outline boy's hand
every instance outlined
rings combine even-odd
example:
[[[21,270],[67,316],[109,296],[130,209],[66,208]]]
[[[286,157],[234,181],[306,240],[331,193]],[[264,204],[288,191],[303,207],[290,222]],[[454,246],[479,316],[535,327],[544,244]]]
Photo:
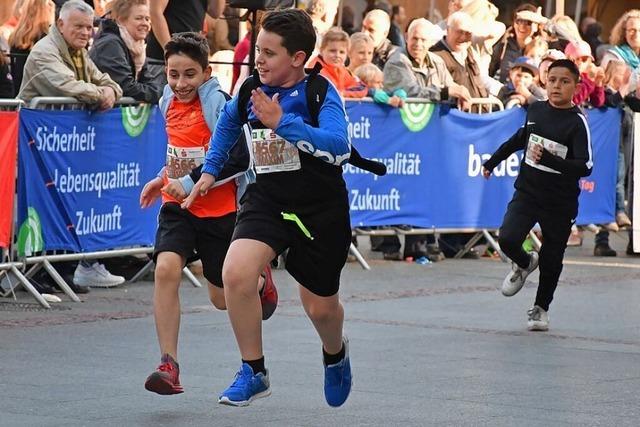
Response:
[[[540,144],[530,144],[530,157],[537,165],[540,161],[542,156],[543,150],[543,146]]]
[[[393,96],[391,97],[390,97],[387,103],[389,105],[396,108],[403,108],[401,107],[405,104],[404,103],[403,99],[397,96]]]
[[[193,203],[197,197],[206,195],[208,191],[212,188],[215,182],[215,177],[207,173],[202,173],[201,177],[195,185],[188,197],[183,201],[181,205],[182,209],[188,209]]]
[[[187,195],[181,183],[176,179],[170,179],[168,184],[162,188],[162,191],[179,201],[182,201]]]
[[[605,73],[604,69],[601,67],[596,67],[595,70],[595,76],[594,81],[596,85],[596,86],[601,87],[604,85]]]
[[[260,121],[267,127],[274,130],[277,128],[283,113],[283,111],[278,101],[278,93],[274,94],[271,99],[259,88],[252,91],[251,99],[252,105],[252,111]]]
[[[141,208],[146,208],[152,205],[155,201],[155,200],[161,196],[161,192],[163,181],[161,177],[157,177],[146,183],[140,195],[140,204]]]
[[[488,180],[490,177],[492,173],[491,171],[487,169],[483,166],[482,169],[482,174],[484,178]]]

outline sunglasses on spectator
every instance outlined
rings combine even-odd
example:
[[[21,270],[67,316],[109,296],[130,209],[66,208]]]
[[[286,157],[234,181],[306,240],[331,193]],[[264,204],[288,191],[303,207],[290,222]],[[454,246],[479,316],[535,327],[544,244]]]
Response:
[[[532,21],[521,19],[516,19],[515,22],[516,24],[524,26],[532,26]]]

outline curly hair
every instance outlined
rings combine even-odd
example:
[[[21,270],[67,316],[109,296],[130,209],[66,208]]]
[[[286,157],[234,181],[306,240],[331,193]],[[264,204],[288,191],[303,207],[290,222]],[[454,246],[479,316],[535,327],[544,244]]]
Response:
[[[626,43],[626,24],[630,18],[635,18],[640,19],[640,9],[631,9],[624,13],[618,20],[612,29],[610,34],[609,41],[612,45],[618,46]]]

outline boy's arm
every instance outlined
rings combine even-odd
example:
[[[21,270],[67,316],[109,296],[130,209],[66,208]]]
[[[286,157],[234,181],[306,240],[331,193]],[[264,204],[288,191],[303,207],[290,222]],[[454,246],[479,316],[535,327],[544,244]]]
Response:
[[[595,88],[595,83],[587,77],[586,73],[581,73],[581,81],[578,83],[577,88],[572,100],[575,105],[580,105],[589,99],[591,94]]]
[[[229,159],[229,152],[236,141],[241,131],[243,124],[238,113],[238,98],[237,96],[225,104],[218,118],[215,130],[212,135],[208,151],[207,151],[204,164],[201,172],[217,177],[221,170],[224,164]]]
[[[338,166],[344,165],[348,161],[351,148],[348,136],[346,114],[340,97],[333,85],[329,85],[324,102],[321,107],[318,119],[319,127],[315,128],[305,123],[301,117],[291,113],[284,113],[282,116],[275,132],[280,136],[294,145],[300,150],[311,154],[328,163]]]
[[[605,95],[603,86],[599,86],[595,85],[593,90],[590,95],[589,100],[590,104],[594,107],[598,108],[604,106],[605,102]]]
[[[591,175],[593,164],[592,150],[589,130],[584,116],[580,115],[581,121],[572,135],[573,158],[569,159],[564,159],[551,153],[547,150],[543,149],[541,158],[539,163],[544,166],[547,166],[564,174],[571,175],[578,178]]]
[[[526,145],[525,137],[526,135],[526,125],[524,125],[494,152],[491,158],[484,163],[483,167],[489,171],[491,171],[502,161],[518,150],[523,150]]]

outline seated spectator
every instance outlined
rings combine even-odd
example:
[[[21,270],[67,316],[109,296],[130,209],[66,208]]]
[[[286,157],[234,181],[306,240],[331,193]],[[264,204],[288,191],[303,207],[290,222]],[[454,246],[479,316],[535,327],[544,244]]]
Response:
[[[16,96],[20,88],[22,82],[23,72],[27,57],[35,44],[48,33],[50,26],[55,22],[55,4],[50,0],[26,0],[24,5],[29,11],[31,19],[20,20],[17,26],[9,39],[11,58],[11,73],[13,78],[14,88],[14,92],[13,96]]]
[[[156,104],[162,93],[161,83],[151,79],[146,66],[146,39],[150,30],[150,15],[147,0],[115,0],[111,5],[111,19],[104,19],[101,24],[101,30],[90,52],[91,58],[100,71],[106,73],[122,88],[123,96],[131,97],[138,101]]]
[[[384,76],[382,71],[377,67],[370,63],[359,66],[355,71],[355,76],[361,80],[369,89],[369,93],[376,103],[389,105],[393,107],[402,107],[405,99],[407,98],[406,92],[402,89],[397,89],[391,94],[387,93],[383,88],[383,80]]]
[[[443,59],[428,50],[442,37],[442,31],[436,26],[424,18],[420,18],[413,21],[409,26],[407,34],[407,47],[406,52],[398,48],[389,59],[384,68],[384,89],[392,92],[398,89],[404,89],[408,96],[439,102],[448,100],[452,98],[457,98],[466,103],[470,97],[469,91],[464,87],[455,83],[445,64]]]
[[[565,50],[566,57],[575,63],[580,71],[581,75],[581,79],[579,83],[573,99],[574,104],[581,105],[588,103],[594,107],[600,107],[604,105],[604,70],[593,63],[590,46],[585,42],[581,40],[576,43],[569,43]]]
[[[367,32],[355,32],[350,38],[350,44],[348,56],[349,63],[348,67],[351,72],[353,72],[362,65],[372,63],[373,53],[374,48],[373,41]]]
[[[49,34],[36,43],[26,61],[22,83],[18,98],[28,102],[33,98],[38,96],[73,97],[82,102],[101,110],[109,110],[122,95],[122,90],[107,74],[99,71],[87,53],[86,48],[93,30],[93,9],[82,0],[69,0],[61,7],[59,19],[50,29]],[[83,293],[88,291],[88,286],[99,287],[107,287],[116,286],[124,282],[124,277],[111,275],[102,264],[81,262],[77,265],[70,285],[75,292]]]
[[[538,74],[538,69],[530,58],[526,57],[521,57],[516,60],[510,71],[509,82],[503,86],[498,96],[506,108],[521,107],[546,98],[545,92],[535,86],[534,81]]]
[[[372,39],[374,44],[374,50],[372,63],[383,70],[386,63],[390,56],[397,48],[387,38],[390,28],[390,17],[384,10],[378,9],[373,9],[366,14],[362,23],[362,31],[368,33]]]
[[[455,83],[456,83],[466,88],[472,98],[488,98],[488,92],[485,87],[481,72],[473,52],[470,47],[472,35],[474,31],[473,21],[469,15],[464,12],[459,11],[449,15],[446,34],[438,43],[431,47],[430,51],[441,57],[445,64]]]
[[[402,29],[404,25],[406,19],[406,15],[404,7],[399,5],[396,5],[392,7],[390,31],[387,37],[392,44],[401,48],[406,48],[406,42],[404,39],[404,33]]]

